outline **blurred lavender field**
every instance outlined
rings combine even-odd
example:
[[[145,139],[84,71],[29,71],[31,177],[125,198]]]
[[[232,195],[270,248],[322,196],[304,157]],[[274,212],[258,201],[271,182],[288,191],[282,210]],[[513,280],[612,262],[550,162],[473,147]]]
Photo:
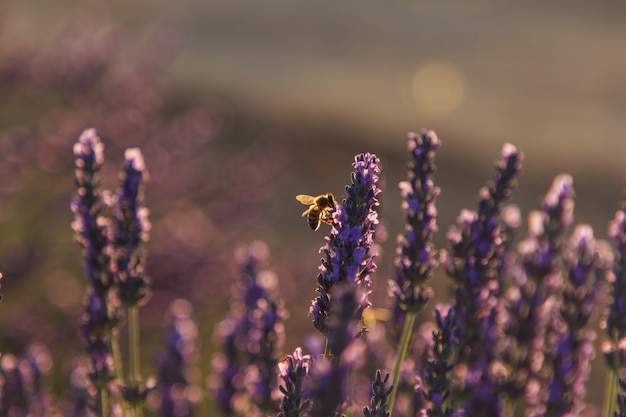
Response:
[[[371,302],[386,307],[386,281],[391,275],[396,236],[404,226],[396,184],[405,177],[406,132],[425,126],[436,130],[444,145],[438,153],[439,231],[433,238],[437,247],[446,247],[445,233],[462,208],[472,206],[504,142],[512,142],[525,152],[524,170],[513,200],[525,214],[535,208],[557,173],[571,173],[576,191],[576,222],[592,224],[597,238],[607,238],[607,224],[618,208],[624,179],[622,158],[626,151],[624,113],[626,100],[623,15],[626,11],[621,4],[590,5],[577,1],[564,7],[506,2],[448,3],[398,1],[388,4],[371,1],[297,3],[277,1],[263,2],[162,2],[58,3],[0,3],[0,270],[4,275],[0,322],[0,351],[22,355],[34,342],[48,347],[55,364],[46,380],[55,395],[64,396],[69,371],[84,348],[77,330],[85,286],[80,253],[73,240],[69,202],[74,191],[72,146],[85,128],[95,127],[105,144],[104,188],[116,189],[124,148],[140,146],[150,173],[145,198],[152,224],[146,271],[153,281],[151,301],[141,309],[143,368],[150,375],[161,340],[162,324],[170,302],[179,297],[190,299],[199,327],[199,358],[196,382],[203,387],[210,372],[210,359],[218,347],[213,329],[226,313],[233,280],[240,275],[234,254],[257,238],[267,243],[287,311],[285,353],[291,353],[313,329],[307,316],[325,232],[310,233],[294,195],[333,192],[342,198],[354,154],[374,151],[382,160],[381,229]],[[605,368],[599,357],[594,363],[587,401],[601,406]],[[437,299],[448,298],[448,282],[441,270],[432,283]],[[207,398],[202,410],[213,410],[213,402]],[[434,320],[429,310],[419,318]]]

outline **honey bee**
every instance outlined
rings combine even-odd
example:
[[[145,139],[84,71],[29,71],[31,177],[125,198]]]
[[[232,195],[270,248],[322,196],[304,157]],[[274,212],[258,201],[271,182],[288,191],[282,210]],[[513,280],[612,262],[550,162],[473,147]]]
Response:
[[[332,226],[333,220],[330,210],[334,208],[335,203],[335,199],[334,195],[330,193],[322,194],[315,197],[313,196],[301,194],[296,196],[296,199],[303,204],[309,205],[309,208],[302,213],[302,217],[307,216],[308,225],[312,230],[317,231],[322,221]]]

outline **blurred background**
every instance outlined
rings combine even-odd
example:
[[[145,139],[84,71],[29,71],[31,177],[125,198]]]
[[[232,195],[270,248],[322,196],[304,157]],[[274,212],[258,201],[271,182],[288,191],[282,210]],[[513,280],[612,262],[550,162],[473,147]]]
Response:
[[[390,276],[396,235],[404,228],[397,184],[405,175],[407,132],[434,128],[443,144],[437,156],[440,230],[435,240],[439,247],[446,247],[445,232],[463,207],[471,208],[505,142],[516,144],[526,154],[523,173],[514,200],[526,217],[559,172],[571,173],[577,193],[576,221],[593,225],[598,237],[606,237],[607,224],[620,204],[625,175],[626,135],[626,5],[619,2],[559,2],[371,0],[265,1],[40,1],[16,2],[0,1],[0,271],[4,272],[0,351],[19,353],[34,341],[48,345],[56,364],[51,378],[59,382],[82,346],[77,329],[85,283],[80,267],[81,253],[73,241],[69,203],[74,190],[72,146],[84,128],[96,127],[106,146],[103,187],[115,190],[125,147],[140,146],[150,173],[145,202],[150,209],[153,228],[149,247],[148,271],[153,280],[153,297],[141,312],[146,365],[150,369],[164,311],[171,300],[183,296],[192,300],[200,327],[201,371],[207,373],[214,346],[211,329],[227,310],[230,288],[238,274],[233,254],[237,247],[258,239],[267,243],[288,311],[286,353],[292,352],[309,329],[308,306],[315,293],[315,279],[326,226],[316,233],[309,231],[294,195],[332,192],[340,196],[349,180],[355,153],[374,152],[383,160],[381,220],[379,269],[373,295],[375,306],[385,306],[386,279]],[[588,401],[602,403],[603,363],[596,360]],[[445,299],[448,282],[440,275],[433,284],[438,295]],[[53,388],[61,395],[62,383]]]

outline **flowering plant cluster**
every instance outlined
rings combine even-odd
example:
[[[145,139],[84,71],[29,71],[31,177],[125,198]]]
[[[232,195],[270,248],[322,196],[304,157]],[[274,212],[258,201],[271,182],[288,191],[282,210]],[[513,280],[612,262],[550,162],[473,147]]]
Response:
[[[311,292],[317,291],[308,311],[312,323],[307,341],[284,352],[289,315],[280,294],[280,276],[268,267],[269,247],[258,240],[235,252],[239,273],[234,282],[229,311],[214,331],[217,348],[205,389],[199,368],[198,330],[190,301],[176,298],[167,312],[163,346],[156,357],[154,376],[146,378],[141,373],[139,309],[150,300],[152,282],[146,274],[146,249],[151,227],[143,200],[147,169],[139,148],[126,149],[117,191],[102,190],[101,171],[104,165],[104,145],[94,128],[85,130],[74,146],[76,191],[71,203],[75,238],[83,253],[83,270],[86,278],[83,315],[79,326],[86,356],[74,365],[68,399],[57,405],[42,387],[42,376],[51,366],[50,352],[42,345],[33,345],[23,358],[5,352],[0,359],[0,415],[139,416],[188,417],[196,414],[207,399],[215,412],[227,416],[315,417],[361,415],[368,417],[411,416],[513,416],[522,412],[534,416],[576,416],[585,412],[585,387],[595,353],[593,323],[602,311],[603,349],[608,374],[604,416],[626,416],[626,379],[619,378],[626,365],[626,204],[608,225],[615,247],[596,239],[590,225],[574,224],[575,194],[571,175],[558,175],[534,212],[529,213],[527,233],[517,238],[521,215],[518,208],[509,202],[522,169],[522,151],[505,143],[490,180],[479,190],[475,209],[463,209],[447,233],[447,247],[438,249],[431,238],[438,230],[436,200],[441,191],[435,184],[435,155],[442,142],[432,130],[408,135],[409,160],[406,180],[399,183],[405,226],[398,239],[393,274],[384,284],[388,287],[388,305],[374,306],[368,297],[376,283],[375,242],[379,219],[381,160],[371,153],[357,154],[343,200],[319,209],[329,226],[316,281],[311,277]],[[429,283],[439,271],[448,275],[450,294],[435,294]],[[122,354],[121,343],[128,343],[128,355]],[[425,314],[432,303],[432,316]]]

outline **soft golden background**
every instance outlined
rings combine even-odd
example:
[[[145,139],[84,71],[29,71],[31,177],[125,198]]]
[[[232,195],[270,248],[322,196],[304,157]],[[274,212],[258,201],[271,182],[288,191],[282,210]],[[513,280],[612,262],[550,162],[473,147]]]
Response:
[[[236,247],[258,238],[268,243],[290,315],[285,353],[300,343],[309,301],[313,296],[323,232],[311,233],[299,216],[303,208],[293,197],[300,193],[343,192],[355,153],[374,152],[383,159],[383,188],[381,215],[390,237],[383,243],[374,298],[382,306],[397,234],[403,226],[396,183],[404,177],[406,134],[424,127],[436,130],[443,144],[437,156],[437,181],[443,191],[438,201],[440,230],[435,243],[445,248],[445,232],[462,208],[473,206],[478,188],[488,179],[503,142],[515,143],[525,154],[524,170],[514,200],[527,215],[558,173],[572,173],[577,194],[576,221],[591,224],[600,238],[606,238],[607,224],[619,206],[626,170],[623,162],[626,155],[626,4],[619,2],[560,2],[371,0],[159,1],[124,2],[34,1],[0,3],[0,67],[14,42],[41,44],[51,54],[71,47],[56,40],[69,21],[82,23],[82,33],[104,26],[119,29],[127,46],[110,64],[115,67],[146,52],[146,39],[160,33],[157,49],[149,52],[159,68],[156,84],[165,117],[173,117],[182,109],[199,105],[196,137],[208,139],[190,145],[182,132],[173,141],[105,134],[108,165],[106,187],[114,187],[123,147],[141,145],[152,177],[145,195],[156,227],[150,245],[149,271],[155,282],[153,300],[145,307],[146,351],[156,344],[162,311],[174,296],[191,297],[201,324],[202,372],[206,372],[213,349],[212,328],[226,310],[228,290],[236,274],[232,254]],[[39,149],[38,166],[16,164],[0,201],[0,270],[4,271],[0,340],[1,351],[18,351],[33,341],[46,342],[55,353],[56,368],[61,374],[81,345],[73,324],[78,322],[84,281],[79,273],[80,251],[71,241],[69,202],[72,191],[71,145],[88,125],[107,133],[107,128],[82,119],[57,139],[57,154],[43,153],[36,143],[21,148],[16,140],[11,159]],[[0,97],[0,146],[20,129],[34,129],[44,115],[49,126],[56,113],[46,109],[64,105],[39,92],[10,90],[4,87]],[[598,406],[602,401],[603,364],[596,360],[587,399]],[[184,243],[166,263],[155,256],[168,251],[163,241],[174,235]],[[176,158],[179,148],[197,147],[193,162]],[[447,278],[438,275],[434,287],[444,299]],[[175,195],[179,180],[190,193]],[[42,143],[46,143],[46,129],[39,130]],[[150,369],[151,357],[148,352],[144,369]]]

